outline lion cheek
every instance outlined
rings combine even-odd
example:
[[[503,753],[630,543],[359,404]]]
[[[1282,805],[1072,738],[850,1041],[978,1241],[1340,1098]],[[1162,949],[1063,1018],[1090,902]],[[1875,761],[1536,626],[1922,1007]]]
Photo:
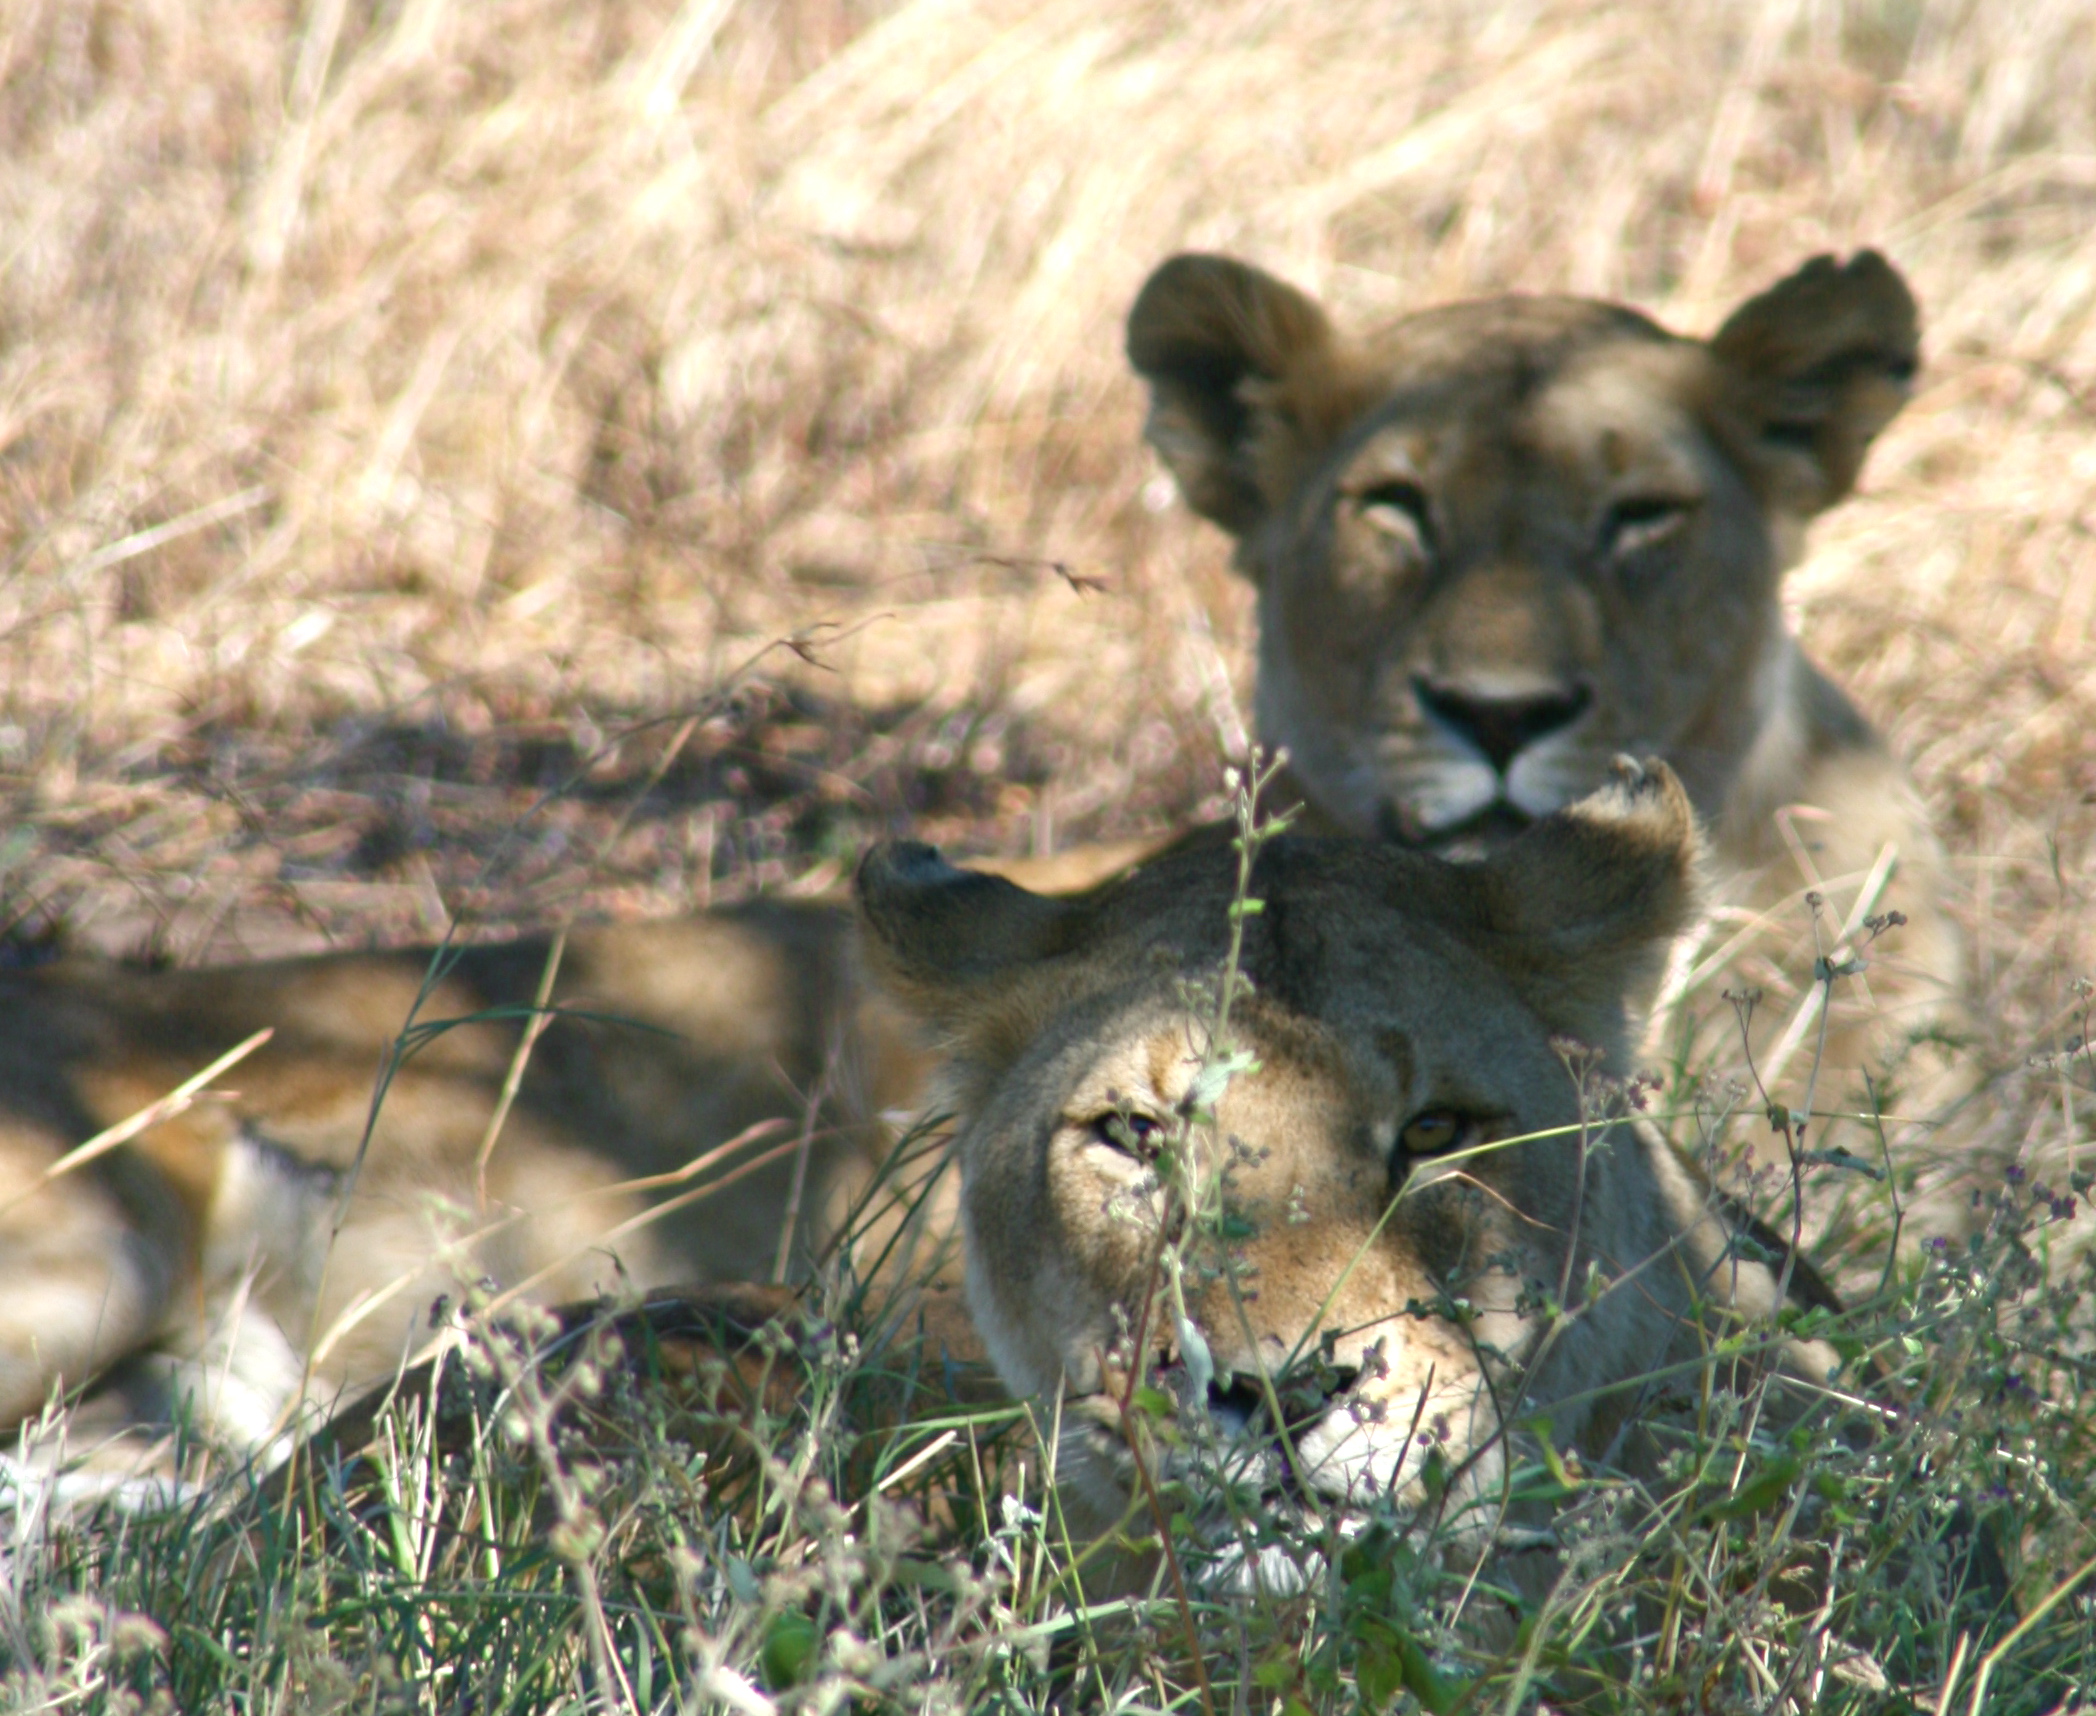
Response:
[[[965,1235],[967,1305],[997,1373],[1015,1395],[1051,1396],[1061,1388],[1073,1397],[1094,1393],[1102,1386],[1104,1364],[1121,1331],[1112,1306],[1079,1260],[1066,1260],[1024,1242],[1001,1244],[1002,1234],[983,1232],[970,1220]]]
[[[1061,1373],[1061,1356],[1052,1340],[1048,1339],[1030,1314],[1030,1296],[1025,1282],[1014,1284],[1004,1279],[991,1261],[992,1253],[971,1239],[967,1246],[965,1289],[970,1316],[983,1340],[994,1369],[1009,1389],[1021,1396],[1052,1392]]]

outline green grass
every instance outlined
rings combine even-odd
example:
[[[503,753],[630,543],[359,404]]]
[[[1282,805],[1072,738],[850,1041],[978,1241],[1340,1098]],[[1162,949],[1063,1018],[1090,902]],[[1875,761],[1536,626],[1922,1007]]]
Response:
[[[2025,1182],[2000,1186],[1967,1245],[1937,1247],[1844,1317],[1811,1312],[1796,1331],[1833,1338],[1848,1360],[1836,1398],[1782,1433],[1757,1426],[1758,1387],[1720,1361],[1677,1382],[1665,1482],[1647,1487],[1559,1463],[1515,1465],[1514,1488],[1557,1498],[1558,1577],[1538,1594],[1444,1554],[1403,1507],[1371,1507],[1342,1542],[1314,1524],[1247,1512],[1238,1524],[1307,1570],[1300,1594],[1251,1604],[1204,1584],[1201,1512],[1168,1485],[1162,1499],[1192,1596],[1183,1613],[1168,1579],[1124,1604],[1083,1600],[1087,1573],[1061,1529],[1025,1409],[952,1399],[938,1364],[832,1297],[744,1355],[754,1386],[671,1364],[635,1322],[587,1338],[463,1325],[441,1414],[422,1378],[381,1415],[368,1453],[306,1459],[287,1489],[236,1474],[164,1513],[17,1514],[6,1569],[3,1696],[10,1708],[495,1711],[1200,1709],[1205,1699],[1214,1710],[1768,1709],[2056,1711],[2096,1695],[2096,1605],[2075,1581],[2090,1557],[2080,1506],[2090,1475],[2092,1264],[2047,1256],[2060,1193]],[[2004,1559],[2012,1593],[1988,1589],[1982,1535]],[[1147,1434],[1192,1442],[1166,1415]],[[1128,1534],[1155,1540],[1160,1521],[1137,1516]]]
[[[18,1499],[6,1553],[0,1689],[11,1708],[447,1711],[1431,1710],[2054,1712],[2096,1695],[2096,1566],[2080,1502],[2096,1472],[2096,1252],[2060,1245],[2092,1177],[2051,1186],[2016,1168],[1972,1195],[1964,1236],[1899,1249],[1903,1186],[1819,1135],[1842,1124],[1782,1113],[1793,1172],[1746,1180],[1770,1240],[1839,1196],[1841,1247],[1817,1261],[1862,1287],[1845,1307],[1789,1308],[1774,1329],[1716,1321],[1703,1362],[1638,1379],[1631,1414],[1661,1450],[1645,1478],[1581,1465],[1523,1422],[1479,1557],[1449,1466],[1429,1457],[1423,1504],[1382,1495],[1342,1519],[1241,1483],[1246,1447],[1179,1413],[1164,1379],[1131,1381],[1123,1429],[1137,1455],[1137,1502],[1107,1543],[1073,1543],[1044,1472],[1050,1402],[1012,1403],[925,1337],[909,1291],[871,1292],[837,1265],[776,1320],[678,1298],[555,1313],[442,1307],[454,1338],[368,1411],[339,1420],[272,1475],[225,1468],[176,1507],[66,1511]],[[1149,1317],[1174,1316],[1176,1281],[1228,1241],[1221,1183],[1183,1170],[1225,1084],[1248,1064],[1228,1034],[1234,963],[1189,999],[1206,1024],[1206,1073],[1157,1169],[1167,1199]],[[1770,1118],[1679,1073],[1654,1119],[1716,1163],[1745,1121]],[[1823,1389],[1775,1382],[1774,1347],[1785,1338],[1825,1340],[1842,1361]],[[1612,1086],[1577,1058],[1567,1063],[1598,1126],[1652,1099],[1649,1085]],[[940,1162],[923,1130],[900,1147],[888,1198],[925,1196]],[[2086,1050],[2051,1069],[2086,1088]],[[1154,1569],[1132,1591],[1111,1567]],[[1267,1592],[1242,1595],[1251,1562]]]

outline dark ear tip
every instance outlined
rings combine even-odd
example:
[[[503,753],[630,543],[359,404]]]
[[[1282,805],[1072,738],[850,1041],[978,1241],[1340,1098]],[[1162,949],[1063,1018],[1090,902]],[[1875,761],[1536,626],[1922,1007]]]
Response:
[[[1218,283],[1233,287],[1246,272],[1245,265],[1223,255],[1199,252],[1179,252],[1159,264],[1145,281],[1129,311],[1125,327],[1125,353],[1132,367],[1147,377],[1172,366],[1186,344],[1186,328],[1178,309],[1190,294],[1212,295]]]
[[[1791,278],[1798,281],[1819,282],[1841,280],[1853,285],[1895,284],[1904,290],[1905,279],[1882,251],[1866,246],[1854,252],[1845,260],[1830,251],[1816,254],[1795,270]]]
[[[1812,346],[1815,325],[1831,320],[1837,326],[1846,318],[1863,317],[1872,322],[1879,337],[1911,343],[1920,314],[1910,286],[1892,262],[1879,250],[1864,248],[1843,259],[1830,252],[1815,255],[1766,290],[1738,307],[1712,340],[1720,348],[1746,340],[1750,350],[1776,337],[1779,348]]]
[[[1898,268],[1879,250],[1868,248],[1856,251],[1842,268],[1842,273],[1855,285],[1882,295],[1912,312],[1916,306],[1912,290]]]
[[[1231,265],[1232,259],[1215,252],[1182,251],[1170,255],[1153,269],[1144,288],[1168,286],[1185,277],[1211,273]]]
[[[855,888],[861,898],[888,887],[919,887],[932,886],[963,874],[945,860],[937,848],[925,843],[907,840],[891,840],[874,844],[863,856],[855,876]]]
[[[1145,299],[1181,288],[1194,281],[1239,280],[1248,273],[1247,265],[1235,258],[1218,253],[1187,251],[1171,255],[1153,269],[1137,296],[1136,303],[1139,308]]]

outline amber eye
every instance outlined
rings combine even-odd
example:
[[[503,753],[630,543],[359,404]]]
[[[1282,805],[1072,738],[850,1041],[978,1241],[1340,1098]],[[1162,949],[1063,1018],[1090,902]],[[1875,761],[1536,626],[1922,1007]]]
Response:
[[[1631,496],[1618,501],[1610,507],[1600,528],[1599,545],[1603,557],[1619,561],[1630,559],[1676,535],[1689,518],[1694,504],[1671,496]]]
[[[1152,1116],[1137,1112],[1113,1111],[1092,1120],[1087,1127],[1094,1139],[1118,1151],[1147,1161],[1155,1157],[1165,1141],[1165,1124]]]
[[[1399,1135],[1399,1145],[1407,1156],[1422,1157],[1443,1154],[1475,1142],[1479,1128],[1476,1120],[1451,1110],[1431,1109],[1421,1112],[1406,1123]]]
[[[1354,497],[1356,509],[1363,522],[1422,556],[1430,551],[1432,540],[1429,504],[1423,491],[1415,484],[1402,480],[1389,480],[1364,490]]]

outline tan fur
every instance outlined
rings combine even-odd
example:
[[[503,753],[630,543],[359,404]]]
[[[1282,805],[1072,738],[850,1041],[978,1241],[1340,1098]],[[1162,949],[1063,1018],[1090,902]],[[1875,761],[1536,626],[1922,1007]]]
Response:
[[[1329,1501],[1423,1497],[1421,1426],[1454,1473],[1461,1530],[1488,1537],[1510,1430],[1541,1410],[1564,1446],[1635,1465],[1642,1449],[1631,1422],[1673,1383],[1637,1380],[1705,1351],[1695,1301],[1765,1316],[1780,1298],[1772,1271],[1735,1250],[1701,1180],[1642,1122],[1597,1126],[1581,1169],[1580,1100],[1558,1044],[1577,1037],[1620,1071],[1639,1030],[1638,1003],[1693,908],[1695,829],[1687,797],[1665,765],[1622,763],[1604,790],[1543,821],[1481,863],[1460,866],[1385,845],[1283,838],[1262,852],[1251,890],[1264,909],[1247,920],[1243,968],[1255,987],[1230,1028],[1258,1063],[1233,1081],[1191,1145],[1223,1182],[1235,1233],[1227,1246],[1190,1244],[1186,1302],[1218,1372],[1208,1400],[1183,1399],[1182,1415],[1212,1403],[1225,1422],[1291,1359],[1323,1354],[1342,1374],[1295,1429],[1295,1476]],[[859,875],[870,948],[888,981],[944,1035],[957,1114],[969,1309],[1007,1385],[1061,1406],[1059,1481],[1073,1515],[1094,1531],[1123,1516],[1134,1482],[1115,1393],[1136,1327],[1184,1380],[1182,1342],[1143,1310],[1156,1258],[1160,1195],[1152,1166],[1117,1128],[1131,1114],[1168,1130],[1201,1063],[1204,1005],[1227,946],[1236,855],[1216,842],[1178,850],[1092,897],[1056,902],[946,867],[928,847],[878,848]],[[1445,1111],[1505,1145],[1445,1160],[1406,1155],[1407,1125]],[[1552,1335],[1538,1301],[1570,1283],[1574,1314]],[[1814,1346],[1791,1360],[1824,1378],[1833,1355]]]
[[[1871,1001],[1885,1023],[1844,1051],[1856,1061],[1946,1016],[1960,979],[1959,943],[1941,908],[1941,855],[1898,765],[1848,699],[1805,658],[1785,623],[1777,592],[1810,517],[1849,492],[1871,439],[1900,408],[1918,355],[1917,310],[1898,273],[1867,251],[1842,264],[1822,256],[1737,310],[1710,341],[1680,338],[1622,306],[1571,298],[1498,298],[1423,311],[1360,341],[1343,337],[1313,300],[1242,262],[1180,255],[1157,269],[1129,315],[1128,355],[1152,388],[1148,433],[1191,504],[1237,537],[1237,565],[1259,588],[1258,722],[1265,742],[1288,748],[1295,788],[1333,828],[1457,854],[1477,853],[1596,787],[1617,752],[1666,757],[1708,828],[1725,935],[1743,912],[1774,907],[1791,979],[1809,986],[1813,951],[1801,892],[1815,884],[1828,896],[1827,946],[1888,847],[1895,874],[1872,910],[1901,909],[1911,922],[1874,950]]]
[[[200,1356],[235,1306],[246,1324],[231,1340],[302,1352],[363,1301],[376,1307],[333,1340],[317,1369],[321,1393],[387,1372],[414,1341],[435,1296],[479,1276],[549,1301],[634,1285],[771,1276],[796,1166],[791,1154],[662,1221],[614,1236],[652,1200],[620,1182],[670,1173],[762,1119],[781,1123],[764,1146],[791,1145],[819,1105],[789,1268],[798,1275],[891,1135],[880,1117],[917,1099],[923,1061],[900,1021],[860,981],[849,914],[832,907],[757,906],[679,922],[578,929],[569,939],[554,1002],[569,1013],[542,1036],[489,1167],[486,1206],[478,1202],[474,1163],[547,955],[544,940],[464,950],[416,1008],[432,960],[428,950],[296,960],[241,968],[154,972],[85,961],[0,975],[0,1423],[36,1410],[56,1383],[73,1387],[146,1348]],[[42,1179],[69,1148],[134,1114],[262,1027],[276,1034],[189,1110],[46,1184]],[[512,1014],[443,1030],[407,1059],[385,1095],[367,1153],[357,1165],[380,1066],[406,1024],[465,1019],[503,1006]],[[239,1441],[265,1432],[281,1400],[220,1429]],[[329,1244],[345,1183],[355,1179],[339,1241]]]

